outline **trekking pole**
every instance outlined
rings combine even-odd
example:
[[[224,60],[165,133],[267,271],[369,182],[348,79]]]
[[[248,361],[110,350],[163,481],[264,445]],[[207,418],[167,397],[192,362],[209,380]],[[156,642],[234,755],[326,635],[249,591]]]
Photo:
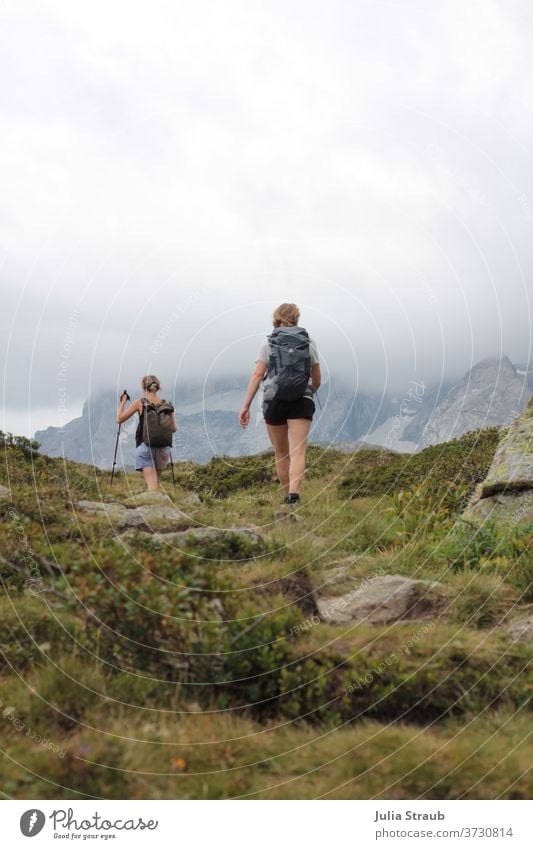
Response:
[[[121,428],[121,423],[119,423],[117,433],[113,462],[112,469],[110,484],[111,486],[113,482],[116,463],[116,459],[118,447]],[[121,398],[126,394],[126,400],[130,402],[130,397],[126,390],[124,390],[120,397]]]
[[[172,454],[170,450],[170,462],[172,474],[173,484],[174,488],[176,487],[176,483],[174,470],[174,466],[172,458]]]
[[[318,391],[315,392],[315,393],[320,409],[321,412],[323,408],[318,395]]]

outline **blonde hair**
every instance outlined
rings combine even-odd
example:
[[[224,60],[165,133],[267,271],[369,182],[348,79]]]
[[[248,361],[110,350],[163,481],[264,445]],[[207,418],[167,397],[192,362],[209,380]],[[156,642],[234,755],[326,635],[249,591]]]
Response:
[[[160,382],[158,378],[154,375],[147,375],[142,378],[141,384],[144,391],[153,392],[159,391],[160,387]]]
[[[292,303],[283,303],[276,308],[273,315],[273,323],[274,327],[286,326],[297,326],[300,316],[300,311],[296,304]]]

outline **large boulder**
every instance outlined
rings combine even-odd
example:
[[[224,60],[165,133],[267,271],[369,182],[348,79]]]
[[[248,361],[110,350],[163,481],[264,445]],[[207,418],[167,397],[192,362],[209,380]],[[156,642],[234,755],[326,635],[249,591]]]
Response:
[[[477,486],[463,515],[464,519],[481,522],[490,517],[506,523],[519,524],[533,522],[533,398],[523,412],[512,424],[497,449],[485,480]]]
[[[385,575],[368,579],[347,594],[335,597],[317,597],[317,605],[320,618],[328,624],[339,624],[351,622],[364,621],[373,624],[385,624],[403,620],[420,620],[436,616],[441,612],[446,600],[444,588],[437,582],[413,579],[400,575]]]

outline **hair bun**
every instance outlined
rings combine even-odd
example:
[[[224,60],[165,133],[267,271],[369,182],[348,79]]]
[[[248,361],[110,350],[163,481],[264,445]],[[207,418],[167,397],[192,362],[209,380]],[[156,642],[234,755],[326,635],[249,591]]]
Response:
[[[151,374],[152,375],[145,375],[142,379],[141,384],[144,391],[158,391],[160,388],[160,381],[155,375]]]

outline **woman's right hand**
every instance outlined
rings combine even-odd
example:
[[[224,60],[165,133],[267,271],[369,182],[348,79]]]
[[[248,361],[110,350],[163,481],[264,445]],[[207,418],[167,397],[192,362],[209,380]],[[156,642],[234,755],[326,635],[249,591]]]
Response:
[[[239,417],[239,422],[241,427],[245,428],[248,426],[250,419],[250,408],[244,405],[240,412]]]

